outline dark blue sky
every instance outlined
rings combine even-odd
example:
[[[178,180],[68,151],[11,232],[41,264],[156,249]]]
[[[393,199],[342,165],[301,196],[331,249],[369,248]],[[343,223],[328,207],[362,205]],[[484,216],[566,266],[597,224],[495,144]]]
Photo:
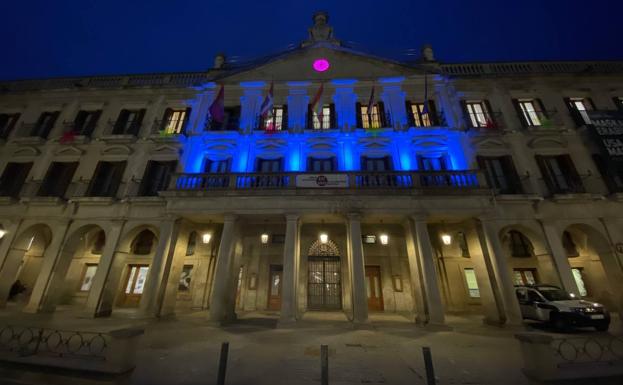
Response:
[[[0,40],[3,56],[0,61],[0,79],[11,79],[83,75],[183,71],[200,71],[211,66],[215,52],[222,51],[241,61],[286,49],[288,45],[304,39],[314,11],[320,9],[329,11],[336,37],[351,44],[355,48],[398,59],[406,59],[410,49],[418,52],[423,43],[432,42],[438,60],[449,62],[472,61],[623,59],[621,32],[623,2],[616,0],[497,0],[357,0],[287,0],[244,1],[240,0],[19,0],[4,0],[1,5]]]

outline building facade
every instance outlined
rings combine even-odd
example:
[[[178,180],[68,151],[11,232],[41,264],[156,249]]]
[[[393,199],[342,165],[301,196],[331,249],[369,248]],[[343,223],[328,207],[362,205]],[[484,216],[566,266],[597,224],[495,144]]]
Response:
[[[205,311],[206,318],[218,323],[233,321],[240,312],[271,311],[284,322],[294,322],[310,311],[342,311],[355,323],[367,323],[374,312],[400,313],[419,323],[444,324],[447,313],[481,314],[486,322],[511,325],[522,322],[515,284],[550,283],[607,306],[614,312],[623,312],[623,175],[610,171],[588,127],[590,110],[623,110],[623,62],[540,62],[445,64],[435,60],[431,47],[425,47],[418,62],[402,63],[354,51],[337,41],[324,13],[316,14],[307,40],[297,48],[250,63],[233,65],[219,54],[212,69],[204,72],[32,80],[0,83],[0,226],[0,306],[27,312],[50,312],[70,307],[93,317],[105,317],[119,310],[149,316],[163,316],[183,311]],[[26,289],[15,296],[16,280]]]

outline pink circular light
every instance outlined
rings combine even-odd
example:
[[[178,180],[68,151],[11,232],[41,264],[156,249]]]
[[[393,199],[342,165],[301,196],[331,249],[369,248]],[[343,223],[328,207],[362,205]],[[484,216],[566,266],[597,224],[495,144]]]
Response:
[[[319,72],[323,72],[327,71],[330,67],[330,62],[326,59],[322,58],[320,59],[316,59],[313,63],[313,67],[315,71]]]

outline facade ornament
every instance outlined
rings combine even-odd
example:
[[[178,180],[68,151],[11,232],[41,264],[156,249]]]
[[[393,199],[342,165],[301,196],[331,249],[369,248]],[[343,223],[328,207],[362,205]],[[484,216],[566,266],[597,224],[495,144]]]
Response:
[[[433,48],[432,50],[432,45],[428,44],[425,44],[422,48],[421,52],[423,61],[428,62],[435,62],[434,53]]]
[[[308,40],[302,43],[303,47],[309,46],[321,42],[326,42],[337,45],[340,45],[340,42],[334,38],[333,32],[333,28],[328,24],[329,17],[327,12],[323,11],[319,11],[314,14],[312,18],[314,25],[308,29]]]
[[[220,52],[215,56],[214,61],[214,69],[221,69],[225,66],[226,58],[224,53]]]

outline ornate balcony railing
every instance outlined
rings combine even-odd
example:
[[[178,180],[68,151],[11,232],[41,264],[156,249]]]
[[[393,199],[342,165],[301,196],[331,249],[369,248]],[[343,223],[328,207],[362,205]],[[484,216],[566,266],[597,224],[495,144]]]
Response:
[[[395,190],[424,189],[442,189],[459,191],[464,190],[484,189],[488,188],[480,172],[476,170],[462,170],[460,171],[414,172],[371,172],[361,171],[357,172],[313,173],[294,173],[290,172],[276,173],[242,173],[220,174],[187,173],[175,174],[168,191],[238,191],[271,190],[326,189],[364,190],[385,189]]]

